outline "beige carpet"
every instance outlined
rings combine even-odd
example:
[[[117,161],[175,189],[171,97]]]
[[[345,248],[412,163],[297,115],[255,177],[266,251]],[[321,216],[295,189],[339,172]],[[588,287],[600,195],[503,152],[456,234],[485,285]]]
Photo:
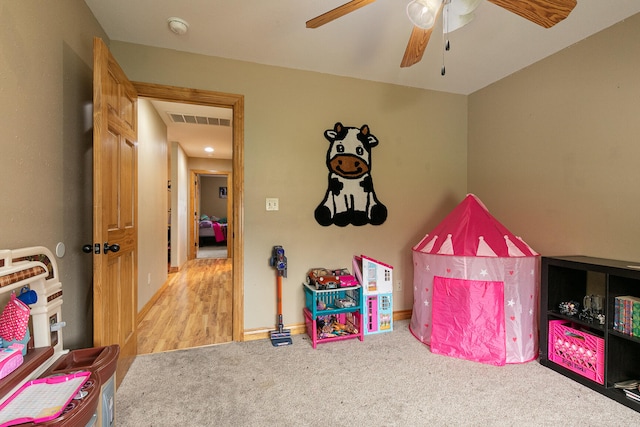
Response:
[[[640,425],[640,414],[573,381],[535,362],[497,367],[433,354],[410,334],[407,321],[397,322],[394,332],[367,336],[363,342],[356,340],[321,344],[314,351],[307,336],[293,336],[293,346],[275,348],[266,340],[216,345],[202,348],[138,356],[116,394],[117,422],[118,427],[137,426],[483,426],[598,426]]]

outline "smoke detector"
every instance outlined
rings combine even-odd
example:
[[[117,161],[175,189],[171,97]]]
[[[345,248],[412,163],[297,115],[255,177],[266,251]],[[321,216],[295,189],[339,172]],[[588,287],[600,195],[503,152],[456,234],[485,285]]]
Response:
[[[183,35],[187,33],[189,25],[187,22],[180,18],[172,17],[167,20],[169,28],[172,32],[178,35]]]

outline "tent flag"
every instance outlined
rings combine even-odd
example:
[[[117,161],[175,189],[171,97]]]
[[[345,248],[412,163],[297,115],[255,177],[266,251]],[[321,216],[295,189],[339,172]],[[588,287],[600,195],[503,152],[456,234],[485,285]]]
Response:
[[[440,248],[440,249],[437,254],[446,255],[453,255],[454,251],[452,241],[452,235],[450,234],[449,233],[445,241]]]
[[[526,255],[509,239],[509,237],[505,235],[504,237],[507,245],[509,257],[521,257]]]
[[[485,241],[483,236],[479,236],[478,241],[479,239],[478,248],[478,249],[476,253],[476,256],[484,256],[497,257],[496,253],[489,246]]]

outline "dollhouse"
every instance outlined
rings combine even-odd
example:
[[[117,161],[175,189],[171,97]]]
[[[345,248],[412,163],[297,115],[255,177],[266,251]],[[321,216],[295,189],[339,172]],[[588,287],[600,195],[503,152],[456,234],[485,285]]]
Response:
[[[353,257],[353,270],[362,287],[364,296],[363,319],[364,331],[365,335],[393,331],[393,267],[389,265],[364,255]]]

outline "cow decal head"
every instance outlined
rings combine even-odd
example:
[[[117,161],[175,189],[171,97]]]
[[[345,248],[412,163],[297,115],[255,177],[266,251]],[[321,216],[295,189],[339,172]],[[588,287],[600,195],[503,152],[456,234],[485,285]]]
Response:
[[[326,164],[329,171],[328,186],[324,199],[315,211],[315,218],[320,225],[327,226],[334,224],[339,226],[372,224],[379,225],[385,221],[387,216],[387,209],[377,198],[373,188],[373,183],[371,175],[371,149],[379,144],[377,138],[371,134],[368,125],[364,124],[361,128],[345,127],[338,121],[333,129],[329,129],[324,132],[324,136],[330,143],[326,158]]]

